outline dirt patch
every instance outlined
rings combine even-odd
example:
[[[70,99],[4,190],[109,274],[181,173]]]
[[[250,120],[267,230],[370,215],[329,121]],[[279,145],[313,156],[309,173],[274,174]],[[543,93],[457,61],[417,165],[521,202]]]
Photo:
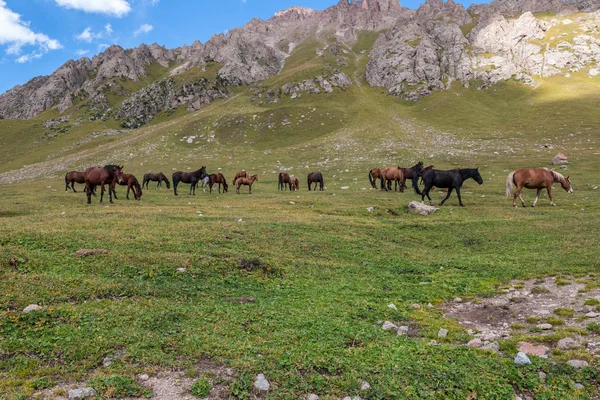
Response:
[[[80,257],[103,254],[108,254],[108,250],[102,249],[82,249],[72,254],[74,255],[72,256]]]
[[[242,297],[236,298],[229,298],[225,300],[228,302],[234,302],[242,304],[253,303],[257,302],[256,301],[256,298],[243,296]]]

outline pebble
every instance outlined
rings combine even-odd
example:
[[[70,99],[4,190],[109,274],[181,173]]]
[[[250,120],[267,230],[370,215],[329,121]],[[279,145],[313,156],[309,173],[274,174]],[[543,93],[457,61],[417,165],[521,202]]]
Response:
[[[519,352],[516,356],[514,360],[514,362],[515,364],[520,366],[529,365],[531,364],[531,362],[527,355],[525,353],[521,352]]]
[[[149,379],[149,375],[147,374],[141,374],[137,376],[140,381],[148,381]]]
[[[567,350],[575,348],[579,346],[578,342],[575,339],[571,338],[564,338],[560,340],[559,340],[557,344],[558,348],[562,350]]]
[[[442,328],[440,329],[439,329],[438,333],[438,337],[441,338],[447,337],[448,331],[447,329]]]
[[[434,345],[438,345],[438,342],[435,340],[431,340],[430,339],[429,344]]]
[[[542,345],[537,345],[537,346],[527,342],[518,342],[518,350],[524,354],[547,358],[551,350],[549,347]]]
[[[468,342],[468,346],[472,348],[480,348],[484,345],[483,344],[482,340],[478,338],[475,338]]]
[[[578,370],[586,367],[590,365],[589,364],[587,361],[582,360],[578,360],[574,359],[575,360],[570,360],[566,363],[569,365]]]
[[[315,394],[309,394],[306,398],[306,400],[318,400],[319,398],[319,396]]]
[[[398,327],[394,324],[388,321],[385,321],[383,324],[382,329],[385,330],[392,330],[397,331],[398,329]]]
[[[366,381],[362,381],[361,386],[361,390],[367,390],[371,388],[371,385]]]
[[[70,390],[68,393],[68,398],[71,399],[80,399],[97,396],[97,392],[92,388],[80,388],[82,389],[78,389]]]
[[[428,303],[427,307],[430,308],[434,307],[433,306],[432,303]]]
[[[399,336],[403,336],[408,335],[409,327],[407,326],[400,326],[397,332]]]
[[[455,303],[461,303],[463,301],[462,298],[458,297],[453,300]]]
[[[539,378],[543,380],[544,379],[546,379],[547,375],[547,374],[541,371],[538,374]]]
[[[596,318],[600,316],[600,313],[594,312],[590,312],[584,315],[588,318]]]
[[[259,390],[264,391],[268,391],[270,387],[270,385],[266,378],[265,378],[264,374],[258,374],[254,383],[254,387]]]
[[[395,310],[397,310],[397,307],[392,303],[388,305],[388,308]]]
[[[536,326],[538,329],[545,330],[550,330],[554,327],[550,324],[546,323],[544,324],[540,324]]]
[[[39,311],[43,309],[42,307],[36,304],[32,304],[23,309],[23,313],[28,313],[32,311]]]
[[[574,386],[574,388],[579,390],[583,390],[585,389],[584,385],[583,385],[579,383],[575,383]]]
[[[413,304],[411,305],[413,309],[420,309],[421,307],[420,305],[415,303],[416,304]]]

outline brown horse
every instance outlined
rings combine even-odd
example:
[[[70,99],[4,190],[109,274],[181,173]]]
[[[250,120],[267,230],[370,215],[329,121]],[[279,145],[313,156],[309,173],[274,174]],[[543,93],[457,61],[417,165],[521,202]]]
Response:
[[[288,186],[291,192],[292,189],[291,184],[291,179],[289,174],[285,172],[281,172],[279,173],[278,184],[278,190],[287,190]]]
[[[403,175],[402,171],[400,167],[389,167],[381,170],[381,176],[380,178],[382,187],[387,191],[391,189],[391,183],[393,180],[395,184],[394,187],[394,191],[396,191],[401,183],[403,179]]]
[[[196,188],[199,182],[203,180],[207,176],[206,171],[206,166],[202,166],[202,168],[196,171],[190,173],[184,172],[179,171],[172,174],[173,185],[174,189],[174,195],[177,196],[177,187],[180,182],[191,184],[190,189],[190,195],[195,195]]]
[[[552,207],[556,205],[553,201],[551,192],[553,183],[560,183],[563,189],[569,194],[573,192],[569,176],[565,177],[559,173],[546,168],[526,169],[527,168],[514,171],[509,174],[506,181],[506,195],[509,199],[513,194],[513,184],[516,188],[513,199],[513,206],[517,208],[516,200],[518,196],[524,208],[526,205],[520,194],[523,188],[533,189],[537,189],[536,197],[531,207],[535,207],[540,195],[541,191],[546,188]]]
[[[69,189],[69,185],[71,185],[72,190],[76,193],[77,191],[75,190],[74,183],[85,184],[85,172],[71,171],[65,175],[66,192],[67,190],[67,193]]]
[[[100,203],[102,203],[105,190],[104,185],[109,184],[116,178],[118,182],[121,182],[123,174],[122,170],[123,166],[112,165],[108,165],[104,167],[91,167],[86,170],[85,177],[87,200],[87,204],[91,204],[91,195],[95,186],[100,185],[101,187],[101,194]],[[110,203],[113,203],[112,194],[109,186],[109,195]]]
[[[252,186],[253,183],[258,180],[258,176],[259,175],[255,174],[248,178],[239,177],[235,182],[236,188],[236,194],[240,194],[239,190],[242,185],[246,185],[249,186],[249,194],[252,194],[251,190]]]
[[[144,175],[143,180],[142,186],[143,188],[145,184],[145,188],[148,189],[148,185],[150,181],[157,182],[157,189],[161,186],[163,181],[166,183],[167,189],[170,189],[170,182],[166,176],[161,172],[157,172],[159,173],[148,173]]]
[[[248,176],[246,171],[244,170],[240,171],[235,175],[235,176],[233,180],[234,185],[238,178],[247,178]]]
[[[225,178],[223,174],[219,172],[220,173],[214,174],[212,174],[208,176],[209,180],[208,186],[209,184],[210,193],[212,193],[212,189],[213,185],[218,184],[218,190],[220,194],[221,192],[221,185],[223,185],[223,193],[227,193],[228,189],[228,186]]]
[[[381,169],[379,168],[374,168],[370,170],[368,175],[372,188],[377,189],[376,184],[376,180],[380,179],[381,177]],[[381,190],[384,190],[384,187],[381,187]]]
[[[318,183],[320,191],[324,191],[324,180],[321,172],[313,172],[308,175],[307,180],[308,186],[308,190],[311,191],[311,186],[313,182],[315,185],[314,189],[316,192],[317,186]]]
[[[116,185],[118,184],[123,186],[127,186],[127,192],[126,197],[129,201],[129,195],[130,191],[133,191],[136,200],[140,200],[142,195],[142,189],[137,179],[134,175],[130,174],[122,174],[122,179],[118,180],[116,175],[113,180],[110,184],[109,189],[112,193],[115,199],[118,199],[115,190]]]
[[[293,191],[298,191],[299,189],[299,179],[296,177],[292,177],[290,183],[292,192]]]

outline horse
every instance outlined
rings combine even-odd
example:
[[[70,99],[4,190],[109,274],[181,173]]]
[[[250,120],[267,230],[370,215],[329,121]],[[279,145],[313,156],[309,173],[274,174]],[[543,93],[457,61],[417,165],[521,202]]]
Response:
[[[206,171],[206,166],[202,166],[199,170],[189,173],[179,171],[174,173],[172,176],[173,185],[174,189],[174,195],[177,196],[177,187],[180,182],[188,184],[191,184],[190,191],[190,195],[195,195],[196,185],[197,187],[198,182],[202,180],[207,176]]]
[[[421,161],[410,168],[400,168],[402,172],[403,176],[401,182],[400,188],[400,192],[403,192],[406,187],[405,183],[407,179],[411,179],[413,182],[413,187],[416,193],[417,194],[421,194],[418,185],[418,179],[423,169],[423,162]]]
[[[322,175],[321,172],[313,172],[308,175],[307,179],[308,185],[308,190],[311,191],[311,187],[312,183],[316,183],[314,189],[316,192],[317,186],[318,183],[319,185],[320,192],[324,190],[324,180]]]
[[[290,183],[292,192],[293,191],[298,191],[299,189],[299,179],[296,177],[292,177]]]
[[[236,174],[233,180],[233,184],[235,185],[235,181],[236,182],[238,178],[247,178],[248,176],[246,171],[244,170],[242,170],[237,173]]]
[[[137,179],[134,175],[130,174],[122,174],[122,179],[118,180],[116,176],[110,184],[109,189],[112,193],[115,199],[118,199],[116,193],[115,188],[117,184],[124,186],[127,186],[127,192],[126,197],[129,201],[129,195],[130,191],[133,191],[135,200],[140,200],[142,195],[142,189]]]
[[[210,182],[210,176],[208,175],[203,179],[202,180],[202,184],[203,192],[207,191],[206,190],[206,187],[208,187]]]
[[[91,196],[93,192],[93,188],[98,185],[101,185],[101,194],[100,203],[102,203],[105,190],[104,185],[109,184],[115,179],[119,182],[121,182],[123,174],[123,167],[115,165],[107,165],[103,167],[91,167],[86,170],[85,177],[87,200],[87,204],[91,204]],[[112,195],[109,186],[109,195],[110,203],[113,204]]]
[[[403,179],[403,175],[402,171],[400,167],[388,167],[390,168],[385,168],[381,170],[381,174],[380,178],[382,187],[387,191],[391,189],[391,183],[393,180],[395,184],[394,189],[395,192]]]
[[[157,172],[159,173],[148,173],[144,175],[143,179],[142,188],[145,186],[146,189],[148,189],[148,185],[150,181],[158,182],[157,185],[157,189],[161,186],[163,181],[166,183],[167,189],[170,189],[170,182],[166,176],[161,172]]]
[[[381,177],[381,169],[379,168],[374,168],[370,170],[368,175],[372,188],[377,189],[376,184],[376,180],[380,179]],[[384,190],[383,186],[382,188],[381,186],[381,190]]]
[[[460,193],[460,189],[464,181],[470,178],[474,179],[480,186],[483,182],[483,180],[478,170],[479,169],[457,169],[446,171],[431,169],[425,169],[422,175],[422,178],[425,186],[421,194],[423,202],[426,195],[432,205],[433,204],[429,192],[433,186],[440,188],[448,188],[447,196],[441,201],[440,206],[450,197],[452,190],[456,190],[460,206],[464,208]]]
[[[213,185],[218,184],[218,189],[220,194],[221,192],[221,183],[223,186],[223,193],[225,193],[228,191],[228,187],[227,183],[223,174],[219,172],[219,173],[216,174],[212,174],[208,176],[209,180],[208,184],[210,189],[210,193],[212,193],[212,189]]]
[[[242,185],[246,185],[249,186],[249,194],[252,194],[251,190],[252,186],[253,183],[258,180],[258,176],[259,175],[255,174],[248,178],[239,177],[235,182],[236,188],[236,194],[240,194],[239,190]]]
[[[85,184],[85,172],[73,171],[66,173],[65,176],[66,192],[68,192],[69,188],[70,184],[72,189],[74,193],[78,192],[75,190],[74,183]]]
[[[573,193],[571,182],[569,176],[565,177],[559,173],[546,168],[526,169],[513,170],[508,176],[506,182],[506,195],[508,199],[512,196],[513,184],[516,188],[513,199],[513,207],[517,207],[516,200],[518,196],[524,208],[526,205],[520,194],[523,188],[533,189],[537,189],[537,195],[531,207],[535,207],[539,198],[541,191],[546,188],[552,207],[556,205],[553,201],[551,192],[553,183],[560,183],[563,189],[569,194]]]
[[[285,172],[281,172],[279,173],[278,184],[278,190],[287,190],[288,186],[291,192],[292,189],[291,184],[291,179],[289,174]]]

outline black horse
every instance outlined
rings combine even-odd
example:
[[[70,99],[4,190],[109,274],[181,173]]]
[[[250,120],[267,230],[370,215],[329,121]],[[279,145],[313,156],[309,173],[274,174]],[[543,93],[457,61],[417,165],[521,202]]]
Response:
[[[440,202],[440,207],[450,196],[454,188],[456,190],[460,206],[464,207],[461,198],[460,189],[464,181],[470,178],[474,179],[480,185],[484,182],[478,170],[479,169],[458,169],[446,171],[431,169],[425,169],[422,175],[422,178],[425,186],[421,194],[423,202],[426,195],[432,205],[432,200],[429,194],[429,192],[433,186],[440,188],[448,188],[447,196]]]
[[[196,185],[207,176],[206,171],[206,166],[202,166],[202,168],[194,172],[188,173],[179,171],[174,173],[172,176],[174,191],[175,196],[177,196],[177,187],[180,182],[184,183],[191,184],[190,191],[190,195],[195,195]]]
[[[313,172],[308,175],[307,179],[308,183],[308,190],[311,191],[311,183],[315,183],[314,191],[315,190],[316,192],[317,188],[317,184],[319,184],[319,187],[320,191],[324,191],[324,180],[322,175],[321,172]]]
[[[403,192],[406,187],[405,183],[407,179],[411,179],[413,183],[413,187],[416,193],[416,194],[420,195],[421,193],[418,187],[418,180],[423,170],[423,165],[424,165],[422,161],[417,163],[417,164],[410,168],[400,168],[403,174],[403,177],[401,183],[400,191]],[[391,185],[391,180],[390,183]]]
[[[142,187],[144,187],[144,185],[147,190],[148,189],[148,185],[150,181],[158,182],[157,185],[157,189],[161,186],[163,181],[166,183],[167,189],[170,189],[170,183],[168,179],[162,172],[157,172],[159,173],[148,173],[144,175],[143,180]]]

